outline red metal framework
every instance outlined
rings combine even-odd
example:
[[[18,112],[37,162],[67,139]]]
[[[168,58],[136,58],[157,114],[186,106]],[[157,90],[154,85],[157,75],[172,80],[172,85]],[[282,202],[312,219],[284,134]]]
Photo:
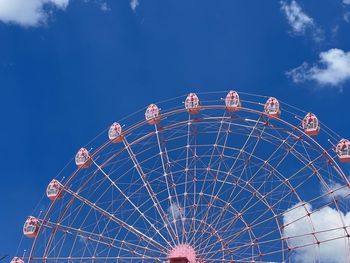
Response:
[[[223,101],[213,100],[214,94],[189,94],[185,100],[185,107],[179,105],[171,108],[171,103],[182,101],[178,99],[150,105],[145,112],[145,119],[124,127],[114,122],[108,131],[108,140],[98,149],[90,153],[83,147],[76,155],[77,168],[66,181],[60,180],[59,191],[52,191],[61,198],[53,198],[47,210],[37,218],[38,227],[29,256],[22,259],[32,262],[235,262],[293,262],[308,254],[313,262],[324,262],[324,252],[330,244],[349,246],[348,220],[345,214],[348,210],[346,198],[350,195],[349,182],[337,161],[337,157],[344,162],[349,152],[349,142],[341,139],[323,124],[321,133],[319,120],[313,115],[307,114],[305,118],[298,117],[306,113],[276,99],[230,91]],[[318,140],[328,143],[324,147],[310,135],[305,119],[310,119],[318,130]],[[320,227],[320,215],[325,212],[335,217],[328,227]],[[349,262],[349,250],[345,249],[339,257],[344,262]],[[172,109],[159,111],[158,105]],[[280,118],[282,104],[285,118]]]

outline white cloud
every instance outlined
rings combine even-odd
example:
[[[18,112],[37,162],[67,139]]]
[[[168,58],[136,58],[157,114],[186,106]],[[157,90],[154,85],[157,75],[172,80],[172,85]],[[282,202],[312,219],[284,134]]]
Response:
[[[290,25],[295,33],[304,33],[306,29],[314,26],[314,22],[312,18],[310,17],[305,13],[303,11],[299,4],[295,1],[294,0],[289,4],[288,5],[286,1],[281,1],[281,8],[285,15]]]
[[[183,218],[183,212],[181,208],[178,204],[174,203],[172,203],[168,208],[168,215],[169,221],[176,221]]]
[[[292,29],[292,32],[297,35],[301,35],[306,33],[306,31],[309,31],[316,42],[319,42],[323,40],[324,36],[323,31],[319,28],[317,26],[312,17],[311,17],[304,12],[299,4],[294,0],[292,0],[289,5],[286,1],[281,1],[280,3],[281,5],[281,9],[285,15],[288,22]]]
[[[0,21],[7,23],[12,23],[17,24],[28,27],[29,26],[36,26],[45,22],[49,16],[50,13],[48,9],[54,7],[54,8],[65,9],[68,5],[70,0],[0,0]]]
[[[347,262],[350,254],[348,249],[349,241],[343,228],[342,218],[347,227],[350,223],[350,213],[345,214],[330,207],[325,207],[313,212],[311,205],[307,203],[303,205],[299,203],[287,211],[283,217],[283,222],[285,226],[283,232],[284,236],[288,238],[288,245],[291,247],[299,247],[295,250],[294,261],[300,263],[307,263],[317,261],[331,263],[340,263]],[[320,241],[319,245],[316,244],[315,236]],[[308,212],[311,213],[310,217],[306,216]],[[314,231],[315,237],[311,235]],[[312,244],[314,245],[307,246],[307,245]]]
[[[130,6],[133,11],[135,12],[137,7],[138,7],[139,3],[139,1],[137,0],[131,0],[130,2]]]
[[[343,17],[346,22],[349,23],[350,21],[350,12],[346,12]]]
[[[345,52],[340,49],[335,48],[324,52],[321,52],[319,56],[320,58],[317,64],[311,65],[305,62],[300,66],[286,73],[291,77],[294,82],[298,83],[306,81],[315,81],[321,85],[328,85],[335,86],[340,85],[349,80],[350,80],[350,52]]]
[[[334,198],[350,198],[350,188],[346,185],[342,185],[338,183],[334,182],[331,182],[329,185],[329,189],[324,189],[326,188],[322,187],[322,194],[327,194],[326,196],[328,200],[330,200]]]
[[[343,3],[346,4],[350,4],[350,0],[343,0]]]
[[[105,12],[112,10],[111,9],[106,2],[103,2],[100,7],[101,10]]]

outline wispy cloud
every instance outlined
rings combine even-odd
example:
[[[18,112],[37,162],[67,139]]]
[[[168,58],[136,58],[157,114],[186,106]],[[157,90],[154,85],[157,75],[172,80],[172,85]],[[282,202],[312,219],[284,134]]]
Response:
[[[336,182],[331,182],[329,185],[329,189],[327,189],[324,187],[322,187],[322,194],[326,194],[326,196],[328,200],[332,200],[334,198],[350,198],[350,188],[346,185],[342,185]]]
[[[281,9],[285,16],[288,22],[292,29],[292,33],[296,35],[302,35],[309,31],[315,41],[319,42],[319,41],[323,40],[323,31],[317,26],[312,17],[311,17],[305,13],[300,5],[294,0],[289,3],[286,1],[280,1]]]
[[[131,0],[130,2],[130,6],[133,11],[135,12],[137,7],[139,6],[139,1],[137,0]]]
[[[178,204],[174,203],[172,203],[169,207],[167,213],[168,211],[168,217],[170,222],[176,221],[183,218],[183,212],[181,208]]]
[[[349,23],[350,21],[350,12],[346,12],[343,17],[346,22]]]
[[[47,20],[50,15],[52,8],[65,9],[69,5],[69,0],[0,0],[0,21],[7,23],[11,23],[16,24],[27,27],[36,26],[40,24],[44,24]]]
[[[338,86],[349,80],[350,80],[350,52],[346,52],[340,49],[334,48],[327,51],[320,53],[318,62],[314,64],[310,65],[306,62],[305,62],[300,66],[287,72],[287,75],[292,78],[295,83],[299,83],[307,81],[315,81],[318,85]]]
[[[293,262],[306,263],[313,262],[316,251],[319,257],[318,261],[323,262],[342,263],[347,261],[350,255],[348,248],[349,242],[343,227],[350,224],[350,213],[345,214],[337,210],[330,207],[324,207],[314,212],[310,203],[303,204],[299,203],[292,207],[284,214],[283,218],[284,228],[283,233],[284,237],[288,238],[288,245],[291,247],[299,247],[295,252]],[[321,244],[316,244],[318,240]],[[309,212],[311,216],[307,216]]]
[[[111,11],[111,9],[106,2],[102,2],[104,3],[101,3],[100,9],[105,12],[110,11]]]
[[[286,1],[281,1],[281,8],[285,15],[290,25],[295,33],[304,33],[306,29],[314,26],[314,22],[312,18],[305,13],[303,11],[299,4],[295,1],[293,1],[289,4],[288,5]]]

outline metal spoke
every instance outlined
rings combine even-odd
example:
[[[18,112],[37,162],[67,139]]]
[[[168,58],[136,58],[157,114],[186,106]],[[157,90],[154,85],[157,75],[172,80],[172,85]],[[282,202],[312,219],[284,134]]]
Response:
[[[146,235],[139,230],[134,227],[134,226],[130,225],[114,215],[98,206],[80,195],[77,193],[69,189],[65,188],[65,191],[73,196],[78,200],[92,208],[99,212],[106,217],[111,220],[118,224],[121,227],[126,229],[137,236],[142,239],[145,239],[160,248],[162,248],[162,245],[152,238]]]
[[[176,244],[176,243],[173,237],[174,233],[170,223],[167,218],[166,214],[162,208],[157,198],[156,194],[153,190],[146,178],[146,176],[141,167],[137,159],[135,154],[133,152],[130,145],[126,139],[127,138],[123,138],[123,142],[130,156],[130,157],[134,164],[135,168],[139,174],[139,175],[142,180],[151,200],[153,201],[155,207],[164,223],[165,227],[168,231],[170,237],[171,237],[173,245]]]
[[[169,242],[168,241],[155,226],[154,223],[150,222],[149,218],[145,216],[145,214],[144,213],[140,211],[139,207],[138,207],[132,202],[131,198],[124,193],[115,183],[110,177],[102,168],[102,167],[95,162],[96,161],[92,159],[92,161],[95,165],[108,180],[122,195],[133,207],[140,215],[150,226],[150,227],[154,229],[159,236],[170,246],[171,246]]]

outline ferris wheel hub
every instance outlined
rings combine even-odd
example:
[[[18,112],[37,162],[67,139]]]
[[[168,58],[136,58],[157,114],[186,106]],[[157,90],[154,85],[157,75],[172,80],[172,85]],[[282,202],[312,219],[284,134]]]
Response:
[[[194,248],[189,245],[185,244],[182,244],[175,246],[170,252],[168,256],[169,262],[172,263],[195,263],[196,261],[196,254]]]

